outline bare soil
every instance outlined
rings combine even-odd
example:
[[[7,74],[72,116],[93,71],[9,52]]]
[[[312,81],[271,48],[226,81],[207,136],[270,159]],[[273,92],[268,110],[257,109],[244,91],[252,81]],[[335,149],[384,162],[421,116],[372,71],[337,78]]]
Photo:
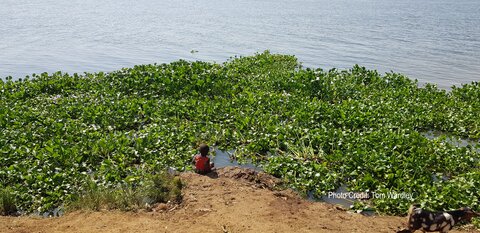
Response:
[[[291,190],[279,191],[275,189],[281,182],[275,178],[263,173],[258,173],[252,170],[231,167],[219,169],[216,175],[204,176],[192,173],[184,173],[180,175],[187,184],[183,191],[183,202],[179,204],[160,204],[153,207],[150,211],[130,212],[111,211],[89,212],[82,211],[69,213],[64,216],[56,218],[22,217],[0,217],[0,232],[107,232],[219,232],[223,233],[232,232],[395,232],[404,226],[405,217],[383,216],[373,216],[369,217],[359,214],[351,213],[329,204],[318,202],[314,202],[303,199]],[[468,227],[464,227],[450,232],[480,232]]]

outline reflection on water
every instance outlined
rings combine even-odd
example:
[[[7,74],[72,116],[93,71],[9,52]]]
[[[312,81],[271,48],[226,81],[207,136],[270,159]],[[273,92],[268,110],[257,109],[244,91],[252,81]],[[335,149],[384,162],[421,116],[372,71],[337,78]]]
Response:
[[[349,192],[346,184],[343,184],[337,189],[333,192],[329,193],[318,198],[314,194],[314,190],[307,192],[308,199],[312,201],[323,202],[331,204],[340,206],[345,209],[349,209],[353,207],[353,204],[357,201],[362,201],[356,198],[364,195],[354,192]],[[363,215],[370,216],[376,215],[374,210],[362,210],[358,212]],[[367,195],[369,194],[364,194]]]
[[[216,168],[220,168],[230,166],[237,166],[242,168],[246,168],[253,169],[257,171],[263,171],[263,169],[258,166],[254,165],[251,161],[252,160],[248,160],[244,163],[239,163],[233,156],[234,151],[224,151],[217,149],[215,149],[215,155],[213,159],[211,160],[213,161]]]
[[[64,210],[63,206],[61,206],[49,211],[41,212],[36,211],[31,215],[35,216],[44,217],[44,218],[51,217],[60,217],[64,215]],[[23,212],[22,211],[21,215],[27,214]]]
[[[355,63],[382,72],[392,71],[403,73],[421,82],[433,82],[443,88],[478,80],[480,55],[480,0],[275,0],[239,0],[235,1],[215,0],[101,0],[42,0],[2,0],[0,10],[0,79],[11,74],[15,79],[34,73],[61,71],[82,73],[86,71],[109,71],[140,64],[169,62],[180,59],[222,62],[234,55],[248,55],[268,49],[275,53],[294,54],[307,67],[334,68],[351,68]]]
[[[314,193],[315,192],[311,191],[307,193],[308,197],[308,199],[315,201],[322,201],[331,204],[339,205],[343,207],[344,208],[351,208],[351,207],[355,201],[355,199],[347,197],[345,198],[336,198],[335,196],[323,195],[319,198],[315,197]],[[348,186],[344,184],[338,188],[334,193],[348,193],[347,187]]]
[[[465,147],[470,146],[479,148],[478,147],[480,141],[476,140],[478,141],[473,140],[450,136],[442,132],[438,131],[434,131],[430,130],[431,131],[423,132],[422,135],[429,139],[434,139],[438,138],[442,136],[446,136],[445,142],[449,143],[458,147]]]
[[[480,140],[476,140],[467,139],[451,136],[442,132],[430,130],[431,131],[423,132],[422,131],[422,135],[429,139],[436,139],[440,137],[445,136],[445,142],[446,142],[455,146],[460,147],[465,147],[469,146],[473,148],[478,152],[480,152]]]

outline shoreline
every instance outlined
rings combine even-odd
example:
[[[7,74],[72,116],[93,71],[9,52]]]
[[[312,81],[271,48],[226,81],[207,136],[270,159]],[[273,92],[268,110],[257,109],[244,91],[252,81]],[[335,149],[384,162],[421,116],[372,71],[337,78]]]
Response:
[[[53,218],[19,217],[0,217],[0,231],[5,233],[16,232],[91,232],[100,231],[108,233],[113,232],[224,232],[368,232],[393,232],[403,227],[406,221],[406,217],[384,216],[374,216],[368,217],[360,214],[350,213],[330,204],[305,200],[290,190],[273,190],[267,186],[272,184],[267,175],[260,181],[256,181],[246,174],[251,174],[248,169],[230,167],[218,170],[218,177],[213,178],[192,173],[184,173],[180,175],[187,185],[183,192],[184,200],[179,206],[156,205],[150,212],[144,211],[137,212],[103,211],[94,212],[88,211],[79,211],[68,213],[64,216]],[[467,225],[455,228],[452,233],[480,232],[473,229],[471,225]]]

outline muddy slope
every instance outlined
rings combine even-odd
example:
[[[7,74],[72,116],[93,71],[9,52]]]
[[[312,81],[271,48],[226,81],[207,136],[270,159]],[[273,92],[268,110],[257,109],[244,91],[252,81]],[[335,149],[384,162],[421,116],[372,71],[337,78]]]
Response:
[[[128,232],[394,232],[404,225],[405,218],[385,216],[368,217],[357,214],[352,214],[338,209],[331,205],[304,200],[291,191],[277,191],[276,187],[281,182],[277,179],[265,174],[259,174],[251,170],[236,168],[223,168],[218,170],[218,174],[210,177],[189,173],[181,174],[182,178],[187,182],[187,186],[184,190],[184,202],[180,205],[158,205],[150,212],[129,213],[113,211],[91,212],[75,212],[59,218],[51,218],[47,219],[28,217],[0,217],[0,232]],[[456,230],[451,232],[480,232],[473,230]]]

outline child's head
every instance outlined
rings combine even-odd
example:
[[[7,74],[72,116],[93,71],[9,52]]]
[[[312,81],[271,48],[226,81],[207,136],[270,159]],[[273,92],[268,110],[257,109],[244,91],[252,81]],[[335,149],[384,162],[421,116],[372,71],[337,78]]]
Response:
[[[199,148],[200,154],[203,156],[207,156],[209,151],[209,149],[208,145],[207,145],[203,143],[202,143]]]

